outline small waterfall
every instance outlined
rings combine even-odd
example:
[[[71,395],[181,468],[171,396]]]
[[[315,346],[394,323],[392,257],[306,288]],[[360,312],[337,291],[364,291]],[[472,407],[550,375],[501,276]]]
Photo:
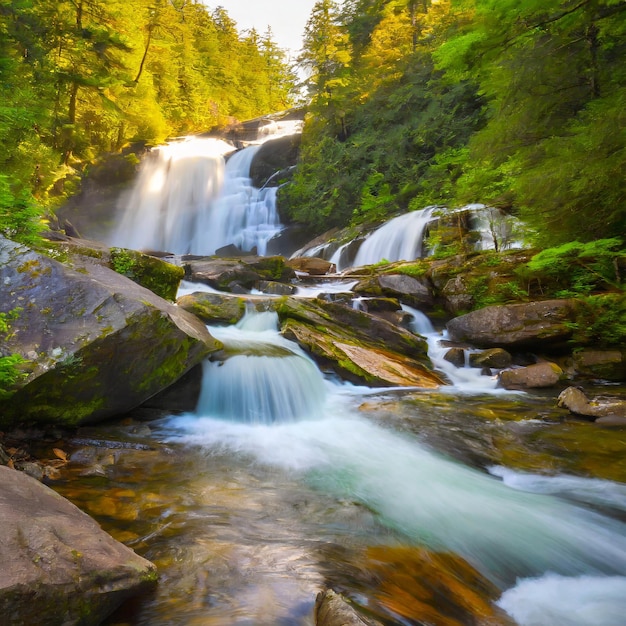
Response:
[[[413,260],[422,256],[423,250],[423,237],[427,225],[433,218],[432,214],[436,207],[427,207],[421,210],[404,214],[389,221],[373,232],[361,245],[354,261],[354,266],[368,265],[377,263],[384,259],[388,261]]]
[[[250,424],[269,424],[290,422],[315,415],[320,412],[325,398],[325,387],[323,378],[316,366],[300,349],[296,344],[281,337],[277,331],[277,314],[267,313],[248,313],[235,327],[211,328],[211,333],[225,345],[226,359],[221,362],[205,362],[203,385],[196,413],[200,416],[209,416]]]
[[[446,339],[445,335],[436,331],[427,316],[422,312],[406,305],[402,305],[402,310],[412,315],[413,319],[410,324],[411,330],[416,333],[424,336],[428,344],[428,354],[435,369],[443,373],[452,384],[451,391],[455,392],[476,393],[512,393],[504,389],[497,389],[497,377],[483,375],[481,369],[472,367],[466,362],[465,367],[458,367],[448,361],[444,357],[450,347],[441,346],[441,341]]]
[[[110,245],[139,249],[159,250],[179,254],[212,255],[221,247],[233,244],[245,251],[255,251],[262,256],[266,253],[267,242],[283,228],[276,207],[277,187],[259,189],[253,186],[249,175],[251,163],[261,144],[250,146],[233,154],[226,163],[225,156],[235,150],[233,146],[223,141],[211,138],[186,138],[154,149],[142,165],[135,186],[120,207],[122,219],[109,241]]]

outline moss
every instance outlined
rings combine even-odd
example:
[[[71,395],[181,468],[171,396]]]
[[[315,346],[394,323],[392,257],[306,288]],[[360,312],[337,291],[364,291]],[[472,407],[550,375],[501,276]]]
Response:
[[[184,277],[184,269],[180,267],[148,255],[133,250],[118,248],[110,248],[110,268],[129,278],[163,298],[170,301],[175,301],[180,282]]]

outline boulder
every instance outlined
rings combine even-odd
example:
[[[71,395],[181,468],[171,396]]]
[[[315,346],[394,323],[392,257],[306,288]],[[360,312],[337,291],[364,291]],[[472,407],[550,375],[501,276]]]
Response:
[[[530,366],[504,370],[500,372],[498,378],[500,386],[506,389],[517,389],[540,388],[552,387],[556,385],[563,379],[564,375],[563,371],[559,366],[554,363],[548,362],[542,362]]]
[[[316,276],[325,275],[334,272],[336,268],[334,264],[324,259],[316,257],[297,257],[286,261],[286,265],[296,271],[303,272],[309,275]]]
[[[470,367],[481,368],[486,367],[500,369],[508,367],[512,364],[512,357],[510,353],[500,348],[494,348],[474,353],[470,353],[469,358]]]
[[[366,296],[384,296],[398,299],[410,305],[427,309],[433,306],[434,300],[430,284],[427,279],[422,277],[418,278],[404,274],[380,274],[360,281],[353,289],[354,293]]]
[[[359,383],[377,386],[411,386],[435,388],[446,382],[432,370],[432,365],[427,355],[427,344],[421,337],[382,318],[340,304],[325,302],[319,299],[308,301],[292,298],[286,298],[276,303],[283,335],[297,342],[324,366],[332,369],[343,378]]]
[[[526,348],[532,347],[549,348],[563,347],[572,335],[572,324],[576,318],[576,300],[564,299],[507,305],[489,306],[455,318],[448,322],[447,327],[449,338],[454,341],[466,341],[472,344],[483,347]]]
[[[106,534],[95,521],[52,490],[21,472],[0,466],[0,561],[5,565],[0,572],[0,622],[8,624],[36,624],[44,626],[66,624],[99,624],[126,599],[153,585],[157,579],[156,569],[152,564]]]
[[[269,257],[248,256],[240,258],[221,259],[212,257],[204,258],[183,258],[185,277],[190,281],[203,283],[221,291],[233,291],[233,287],[237,286],[246,289],[251,289],[259,282],[264,280],[286,282],[296,277],[294,270],[287,266],[284,258],[279,256]]]
[[[574,366],[577,373],[585,376],[613,381],[619,381],[626,380],[626,352],[619,350],[598,350],[586,349],[573,353]]]
[[[275,295],[293,295],[297,291],[297,287],[289,284],[272,281],[264,281],[266,280],[257,282],[256,288],[264,294]]]
[[[380,626],[379,622],[360,615],[344,597],[330,589],[318,593],[316,600],[315,607],[315,626]]]
[[[557,406],[568,409],[572,413],[580,416],[589,417],[596,419],[605,418],[605,422],[610,423],[609,418],[619,418],[619,420],[626,418],[626,400],[622,400],[617,398],[597,397],[590,400],[580,388],[576,387],[568,387],[560,393],[557,402]]]
[[[22,375],[15,385],[11,397],[0,400],[0,413],[3,425],[27,421],[52,422],[67,426],[99,421],[128,411],[170,385],[212,352],[222,347],[211,336],[198,318],[168,302],[129,279],[103,266],[85,259],[81,267],[71,268],[16,243],[0,238],[0,312],[12,316],[10,332],[4,339],[3,351],[22,357]]]
[[[183,296],[177,300],[178,307],[196,315],[200,319],[207,324],[224,324],[231,325],[236,323],[242,318],[245,313],[246,307],[245,300],[238,296],[216,293],[197,292]]]
[[[445,354],[443,358],[457,367],[463,367],[465,364],[465,349],[458,347],[451,347]]]

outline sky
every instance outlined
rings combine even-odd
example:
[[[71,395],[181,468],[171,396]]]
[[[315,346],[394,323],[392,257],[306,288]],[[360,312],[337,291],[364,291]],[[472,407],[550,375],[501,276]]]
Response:
[[[304,29],[316,0],[204,0],[205,4],[212,10],[218,6],[224,7],[229,15],[237,24],[237,28],[240,32],[254,27],[260,34],[264,34],[270,25],[273,33],[273,39],[280,48],[287,49],[294,55],[302,48],[302,41]]]

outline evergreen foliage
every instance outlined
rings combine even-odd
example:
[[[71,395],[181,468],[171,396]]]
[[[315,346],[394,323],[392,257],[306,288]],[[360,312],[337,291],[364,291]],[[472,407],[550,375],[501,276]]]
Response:
[[[271,31],[262,36],[254,31],[241,33],[222,7],[212,11],[199,0],[0,0],[0,144],[0,233],[32,244],[33,224],[37,228],[40,215],[73,189],[72,185],[85,165],[104,152],[115,151],[132,142],[155,144],[171,136],[200,132],[290,107],[296,72],[287,64],[286,54],[273,42]]]
[[[380,221],[398,211],[417,209],[430,204],[456,206],[479,201],[520,216],[532,230],[535,245],[544,246],[622,236],[626,230],[626,207],[623,182],[626,176],[626,2],[622,0],[402,0],[347,0],[340,4],[327,0],[317,3],[308,26],[303,59],[316,59],[315,67],[324,69],[312,74],[310,116],[304,138],[302,160],[291,187],[281,192],[292,217],[317,229],[359,221]],[[332,36],[335,48],[318,44]]]

